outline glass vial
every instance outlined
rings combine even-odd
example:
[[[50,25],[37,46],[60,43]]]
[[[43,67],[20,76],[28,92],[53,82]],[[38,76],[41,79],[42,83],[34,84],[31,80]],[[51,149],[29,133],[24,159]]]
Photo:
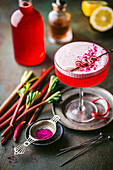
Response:
[[[43,20],[41,15],[37,10],[33,9],[33,8],[31,0],[26,0],[28,1],[23,0],[19,0],[19,9],[14,12],[11,17],[11,23],[12,37],[13,43],[14,55],[16,62],[17,62],[22,65],[29,66],[33,66],[41,63],[45,58],[45,54],[44,37],[44,33]]]
[[[51,43],[67,43],[71,41],[72,40],[72,36],[71,21],[71,15],[70,13],[66,11],[66,7],[67,5],[64,1],[56,0],[56,2],[54,3],[52,3],[53,10],[49,13],[48,18],[48,38]]]

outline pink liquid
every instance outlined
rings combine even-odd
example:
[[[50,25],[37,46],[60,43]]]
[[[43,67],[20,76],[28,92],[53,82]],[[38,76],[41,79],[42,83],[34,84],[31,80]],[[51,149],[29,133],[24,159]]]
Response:
[[[76,43],[71,43],[64,46],[60,48],[57,52],[55,56],[55,70],[56,74],[61,81],[66,84],[70,86],[82,88],[85,87],[90,87],[98,84],[104,80],[107,75],[108,71],[109,63],[108,65],[109,60],[109,56],[107,55],[105,55],[100,58],[99,57],[99,61],[96,61],[94,66],[90,68],[83,68],[82,71],[75,71],[71,72],[67,71],[67,68],[75,68],[75,61],[82,60],[80,59],[84,56],[88,56],[93,55],[98,56],[103,53],[106,52],[103,48],[97,45],[92,44],[94,43],[82,42],[74,42]]]
[[[12,36],[13,41],[14,55],[15,59],[18,63],[22,65],[31,66],[39,64],[45,59],[45,54],[44,39],[44,35],[43,20],[39,12],[36,10],[32,8],[32,4],[23,1],[19,6],[20,9],[14,12],[11,18],[11,22]]]

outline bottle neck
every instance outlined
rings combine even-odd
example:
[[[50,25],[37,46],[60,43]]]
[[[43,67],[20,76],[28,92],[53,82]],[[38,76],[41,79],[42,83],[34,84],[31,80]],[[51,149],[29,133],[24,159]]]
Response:
[[[62,12],[66,11],[66,8],[53,7],[53,10],[60,12]]]
[[[66,7],[67,5],[68,4],[64,3],[63,4],[59,2],[60,3],[56,2],[58,3],[52,3],[53,10],[58,11],[66,11]]]
[[[21,12],[27,14],[31,13],[33,8],[32,7],[32,1],[30,0],[25,1],[27,0],[19,0],[19,7]]]

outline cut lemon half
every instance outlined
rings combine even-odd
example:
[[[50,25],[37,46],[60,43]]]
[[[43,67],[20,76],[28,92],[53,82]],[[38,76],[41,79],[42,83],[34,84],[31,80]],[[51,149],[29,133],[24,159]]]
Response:
[[[105,5],[106,6],[109,4],[105,1],[88,1],[84,0],[84,2],[83,0],[81,6],[83,14],[88,17],[90,16],[94,9],[95,9],[100,6]]]
[[[106,31],[112,28],[113,26],[113,12],[112,8],[106,6],[103,6],[96,8],[93,12],[90,17],[90,23],[94,29],[95,29],[102,32]]]

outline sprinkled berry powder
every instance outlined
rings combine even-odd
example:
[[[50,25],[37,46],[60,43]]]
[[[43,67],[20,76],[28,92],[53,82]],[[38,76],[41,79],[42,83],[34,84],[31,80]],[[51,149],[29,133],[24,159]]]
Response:
[[[38,130],[37,130],[36,134],[36,138],[41,140],[51,138],[49,137],[53,136],[53,134],[51,130],[47,129],[40,129]]]
[[[12,163],[14,167],[16,165],[14,164],[18,162],[17,161],[16,157],[12,156],[10,156],[9,158],[8,156],[9,163]]]

